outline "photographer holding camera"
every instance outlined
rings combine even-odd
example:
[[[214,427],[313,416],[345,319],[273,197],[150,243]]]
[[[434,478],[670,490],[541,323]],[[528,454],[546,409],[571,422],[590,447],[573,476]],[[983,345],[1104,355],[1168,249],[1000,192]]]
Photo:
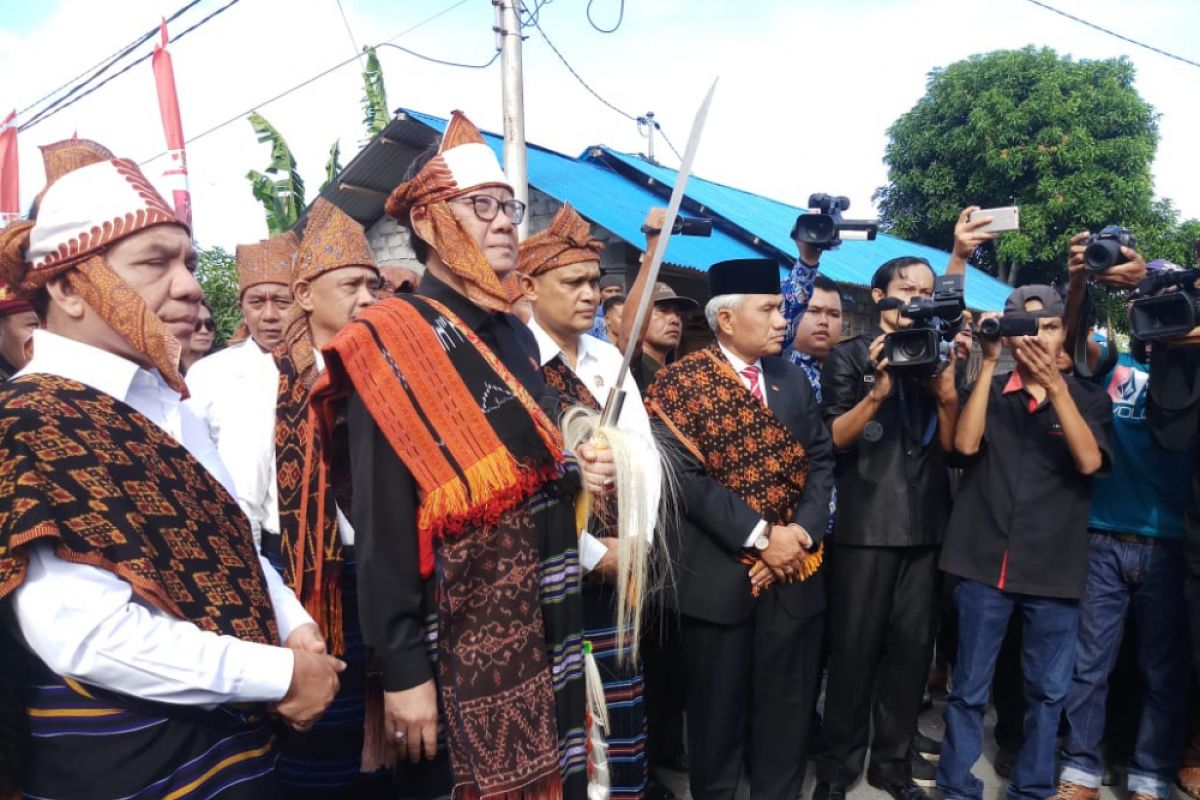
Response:
[[[981,752],[984,713],[997,656],[1012,614],[1022,614],[1022,660],[1027,708],[1024,728],[1027,738],[1017,757],[1008,797],[1041,800],[1056,793],[1055,754],[1059,716],[1071,681],[1081,597],[1084,592],[1088,562],[1087,522],[1093,477],[1111,463],[1112,404],[1103,389],[1059,371],[1065,335],[1063,301],[1050,286],[1027,286],[1014,290],[1005,303],[1005,322],[1012,318],[1036,319],[1037,334],[1003,339],[1012,346],[1017,368],[1009,374],[995,375],[1003,341],[993,334],[981,337],[983,356],[981,372],[958,419],[954,450],[969,461],[950,520],[940,568],[963,579],[954,591],[959,621],[959,646],[954,677],[945,712],[946,731],[936,781],[945,799],[981,800],[984,786],[970,771]],[[985,315],[980,331],[990,328]]]
[[[1151,370],[1124,351],[1112,367],[1093,379],[1108,392],[1113,404],[1113,459],[1111,475],[1095,481],[1089,521],[1087,586],[1082,600],[1074,672],[1064,709],[1067,729],[1061,752],[1059,795],[1069,800],[1094,800],[1098,795],[1103,770],[1102,749],[1109,675],[1115,663],[1128,616],[1136,625],[1137,663],[1145,686],[1133,755],[1128,770],[1128,790],[1140,800],[1168,798],[1181,755],[1186,719],[1188,672],[1182,548],[1185,503],[1190,487],[1191,455],[1164,450],[1154,443],[1146,414]],[[1069,263],[1068,326],[1071,331],[1087,323],[1080,316],[1089,275],[1099,284],[1118,289],[1134,286],[1146,275],[1147,265],[1134,249],[1120,244],[1120,263],[1096,271],[1086,259],[1089,236],[1086,231],[1072,238]],[[1102,362],[1100,344],[1088,336],[1086,355],[1089,372]],[[1106,348],[1115,348],[1110,330]]]
[[[911,748],[931,659],[935,615],[937,554],[949,514],[950,494],[945,452],[951,451],[959,404],[952,353],[937,375],[890,367],[884,355],[885,336],[913,325],[899,310],[918,299],[931,300],[936,276],[925,259],[906,257],[889,260],[877,270],[872,281],[872,297],[881,310],[875,331],[837,345],[825,359],[822,378],[823,410],[837,449],[837,485],[839,508],[829,554],[830,578],[828,624],[830,651],[824,727],[825,750],[817,760],[818,781],[813,800],[840,800],[863,769],[873,717],[874,733],[868,782],[899,800],[923,799],[924,793],[913,781]],[[958,220],[954,253],[946,273],[961,275],[973,248],[992,235],[976,232],[988,219],[967,223],[968,208]]]

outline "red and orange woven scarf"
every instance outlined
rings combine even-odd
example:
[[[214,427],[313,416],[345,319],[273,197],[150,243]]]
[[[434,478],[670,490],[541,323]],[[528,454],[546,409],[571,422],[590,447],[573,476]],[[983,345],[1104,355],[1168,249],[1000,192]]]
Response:
[[[520,383],[470,329],[440,302],[411,295],[374,304],[343,330],[326,346],[327,369],[314,388],[312,401],[327,439],[331,432],[339,404],[355,389],[396,454],[412,472],[419,488],[418,525],[421,575],[428,578],[434,568],[434,540],[492,523],[524,501],[535,489],[558,475],[562,457],[562,440],[558,430]]]

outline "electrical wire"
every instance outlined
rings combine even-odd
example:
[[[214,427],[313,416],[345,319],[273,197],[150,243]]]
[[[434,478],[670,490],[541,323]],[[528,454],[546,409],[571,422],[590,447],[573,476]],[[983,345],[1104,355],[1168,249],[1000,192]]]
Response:
[[[388,47],[396,49],[423,60],[438,64],[447,66],[471,69],[485,69],[491,66],[500,56],[499,50],[487,61],[481,64],[468,64],[440,59],[422,54],[400,45],[389,42],[385,42],[379,45],[379,47]]]
[[[624,0],[619,0],[619,12],[617,21],[611,29],[606,29],[596,24],[592,16],[592,6],[595,0],[588,0],[586,11],[587,20],[592,27],[599,32],[605,34],[611,34],[616,32],[622,24],[624,11]]]
[[[249,114],[301,89],[357,60],[357,54],[328,68],[320,73],[255,105],[187,139],[184,144],[191,144],[226,126],[242,120]],[[427,56],[392,43],[398,38],[435,19],[459,6],[464,4],[467,0],[461,0],[456,4],[377,45],[375,47],[394,47],[421,59],[442,65],[474,69],[485,69],[497,60],[499,53],[495,54],[487,63],[475,65],[458,63]],[[139,163],[144,166],[168,154],[169,151],[165,150]]]
[[[387,40],[387,43],[391,43],[405,35],[412,32],[463,5],[470,0],[458,0],[458,1],[431,16],[420,21],[409,28],[404,30]],[[544,0],[544,2],[549,2],[549,0]]]
[[[1098,31],[1114,37],[1126,42],[1194,67],[1200,67],[1200,63],[1174,54],[1169,52],[1133,39],[1109,29],[1063,11],[1038,0],[1026,0],[1032,4]]]
[[[677,158],[682,162],[682,156],[663,130],[660,123],[656,120],[651,121],[646,117],[640,117],[630,114],[611,103],[603,97],[585,81],[582,77],[571,65],[562,53],[554,44],[543,29],[537,16],[542,6],[551,0],[544,0],[535,6],[534,10],[524,12],[530,16],[528,24],[535,28],[549,47],[576,80],[595,98],[605,106],[638,125],[640,134],[643,125],[653,124],[655,130],[660,132],[664,141]]]
[[[532,24],[551,49],[571,74],[589,93],[605,106],[631,121],[637,122],[637,117],[626,112],[611,103],[594,90],[571,65],[546,34],[539,21]]]
[[[54,96],[94,71],[99,70],[86,81],[83,85],[92,80],[134,49],[147,41],[161,29],[158,25],[130,43],[68,81],[37,99],[18,111],[18,116],[22,116],[28,111],[44,101]],[[203,0],[192,0],[165,19],[168,23],[173,21]]]
[[[353,51],[361,57],[361,52],[358,46],[347,16],[344,10],[341,0],[335,0],[339,12],[343,21],[348,37],[351,42]]]
[[[72,98],[69,102],[62,103],[65,97],[43,109],[31,119],[19,126],[18,131],[23,132],[65,110],[140,64],[152,57],[154,51],[150,51],[99,83]],[[238,3],[241,0],[231,0],[227,4],[214,11],[177,35],[170,38],[169,42],[177,42],[193,31],[200,27]]]

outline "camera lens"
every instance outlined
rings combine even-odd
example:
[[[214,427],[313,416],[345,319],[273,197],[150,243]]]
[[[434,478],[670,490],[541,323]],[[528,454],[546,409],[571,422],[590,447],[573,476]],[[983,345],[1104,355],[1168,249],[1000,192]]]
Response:
[[[907,337],[901,340],[899,349],[906,360],[917,360],[925,356],[925,342],[923,338],[915,337]]]
[[[1000,335],[1001,324],[1000,319],[993,317],[982,319],[979,326],[979,335],[986,337],[996,337]]]
[[[1088,245],[1084,252],[1084,259],[1086,267],[1093,272],[1105,271],[1117,263],[1120,257],[1120,246],[1116,241],[1109,239],[1095,241]]]

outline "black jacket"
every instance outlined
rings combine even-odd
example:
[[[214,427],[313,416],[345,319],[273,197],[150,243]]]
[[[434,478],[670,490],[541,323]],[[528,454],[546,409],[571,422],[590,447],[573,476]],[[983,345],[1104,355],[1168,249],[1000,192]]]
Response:
[[[938,439],[936,399],[916,380],[893,372],[893,392],[879,407],[873,421],[878,424],[879,439],[872,441],[866,431],[853,445],[836,453],[838,501],[834,538],[839,545],[878,546],[937,546],[942,540],[951,508],[951,499],[947,459]],[[868,335],[852,338],[834,348],[824,360],[822,375],[823,415],[828,424],[854,407],[871,391],[875,375],[869,356],[869,343],[882,332],[877,330]]]
[[[719,624],[737,624],[751,615],[757,604],[750,591],[748,567],[737,560],[744,551],[744,543],[761,517],[737,495],[708,476],[696,458],[672,437],[663,424],[657,428],[677,457],[683,518],[667,536],[673,562],[677,608],[684,614]],[[768,409],[788,428],[805,449],[810,460],[805,493],[791,520],[804,527],[815,543],[820,543],[827,525],[833,482],[832,442],[823,423],[807,377],[801,368],[775,356],[761,359]],[[767,591],[778,592],[786,610],[798,620],[823,611],[825,603],[824,568],[806,581],[772,587]]]
[[[389,445],[356,393],[347,400],[347,453],[353,485],[350,520],[354,526],[359,614],[365,644],[382,664],[384,690],[395,691],[411,688],[434,676],[425,638],[425,622],[436,613],[432,582],[420,578],[416,526],[418,499],[416,480]],[[512,315],[488,313],[427,273],[418,292],[444,303],[486,343],[516,378],[545,407],[556,407],[557,397],[543,397],[547,391],[535,358],[537,345],[530,330]]]

